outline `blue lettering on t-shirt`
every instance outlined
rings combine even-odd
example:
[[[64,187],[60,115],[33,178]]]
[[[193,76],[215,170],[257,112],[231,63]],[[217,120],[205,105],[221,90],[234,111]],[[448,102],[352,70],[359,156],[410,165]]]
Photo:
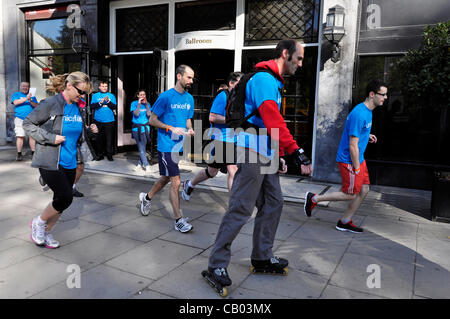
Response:
[[[82,118],[79,110],[77,104],[68,104],[66,103],[64,107],[64,112],[62,124],[62,134],[66,139],[61,145],[59,165],[67,169],[73,169],[77,167],[77,143],[83,129],[82,124],[83,126]]]
[[[176,127],[180,127],[186,129],[186,121],[194,116],[194,100],[191,94],[187,92],[181,93],[178,92],[173,88],[162,93],[158,98],[153,107],[152,111],[162,123]],[[165,130],[158,128],[157,143],[157,149],[161,152],[177,152],[182,151],[183,147],[184,136],[173,135],[171,131],[166,132]]]
[[[29,101],[27,99],[27,101],[21,104],[15,106],[15,117],[17,117],[21,119],[25,119],[26,116],[34,109]],[[12,96],[11,101],[12,105],[15,100],[22,99],[23,97],[27,97],[27,94],[25,94],[21,92],[14,92]],[[30,98],[34,103],[38,103],[37,99],[34,96]]]
[[[107,106],[107,102],[105,101],[99,108],[95,110],[94,119],[99,122],[103,123],[114,122],[115,120],[114,114],[112,110]],[[106,97],[104,96],[108,96],[110,102],[117,105],[116,99],[114,95],[111,93],[107,92],[103,93],[102,92],[98,92],[94,94],[93,95],[91,99],[91,104],[98,103],[99,103]]]
[[[364,153],[368,143],[372,124],[372,112],[364,103],[360,103],[353,109],[347,117],[345,127],[341,139],[336,158],[337,162],[352,164],[349,148],[350,135],[359,138],[358,143],[360,165],[364,160]]]

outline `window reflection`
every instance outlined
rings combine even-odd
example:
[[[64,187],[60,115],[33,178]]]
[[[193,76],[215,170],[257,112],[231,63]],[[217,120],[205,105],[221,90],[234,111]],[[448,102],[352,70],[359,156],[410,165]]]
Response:
[[[53,54],[56,50],[71,49],[72,39],[72,30],[68,28],[65,17],[61,19],[29,21],[30,43],[30,50],[35,52],[44,50],[48,51]]]

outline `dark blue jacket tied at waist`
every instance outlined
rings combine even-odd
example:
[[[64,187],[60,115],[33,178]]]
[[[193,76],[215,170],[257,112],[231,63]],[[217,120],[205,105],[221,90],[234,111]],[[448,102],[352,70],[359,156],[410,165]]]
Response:
[[[132,125],[132,129],[137,128],[138,134],[138,139],[140,142],[141,138],[141,132],[142,132],[141,128],[145,129],[144,130],[145,135],[147,139],[147,142],[150,142],[150,128],[149,124],[139,124],[133,123]]]

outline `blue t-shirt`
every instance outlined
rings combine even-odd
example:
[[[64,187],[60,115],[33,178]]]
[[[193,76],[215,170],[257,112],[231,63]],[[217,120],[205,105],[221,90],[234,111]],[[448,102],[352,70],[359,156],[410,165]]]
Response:
[[[349,148],[349,143],[350,135],[359,138],[358,144],[359,152],[359,157],[360,165],[364,160],[364,153],[368,143],[372,124],[372,112],[364,103],[360,103],[353,109],[347,117],[345,127],[341,139],[336,158],[337,162],[352,164]]]
[[[106,101],[101,107],[95,110],[94,119],[99,122],[103,123],[114,122],[115,120],[114,114],[112,110],[108,107]],[[118,105],[117,104],[115,97],[112,93],[107,92],[103,93],[102,92],[98,92],[94,94],[93,95],[91,99],[91,104],[98,103],[106,96],[108,96],[111,103]]]
[[[139,124],[149,124],[149,118],[147,115],[146,105],[141,103],[140,108],[140,112],[138,117],[135,116],[134,112],[137,108],[138,104],[138,100],[131,102],[130,112],[131,111],[133,116],[132,121],[132,123]],[[145,133],[145,128],[141,126],[140,134]],[[138,128],[134,127],[131,131],[138,132]],[[147,130],[151,129],[150,128],[150,125],[146,125]],[[150,103],[148,103],[150,111],[151,110],[152,110]]]
[[[17,117],[21,119],[25,119],[26,116],[34,109],[29,101],[27,99],[27,101],[21,104],[15,106],[15,117]],[[11,101],[12,105],[15,100],[20,99],[27,96],[28,95],[21,92],[14,92],[12,96]],[[34,103],[38,103],[37,99],[33,96],[31,99]]]
[[[248,82],[246,87],[245,110],[245,116],[247,116],[260,106],[264,101],[271,100],[277,102],[279,109],[281,105],[281,95],[280,90],[283,86],[283,83],[267,72],[258,72]],[[269,157],[273,157],[275,149],[271,149],[271,138],[267,135],[262,135],[260,136],[244,132],[240,132],[237,137],[236,145],[251,149],[262,155]],[[256,114],[247,121],[261,128],[265,128],[263,121],[259,114]],[[253,130],[251,127],[249,130]]]
[[[192,118],[194,114],[194,100],[191,94],[185,92],[182,94],[178,92],[173,88],[162,93],[154,104],[152,112],[156,115],[161,122],[167,125],[171,125],[173,127],[180,127],[186,129],[186,124],[187,120]],[[184,136],[180,136],[173,134],[169,129],[168,133],[164,130],[158,128],[157,146],[157,150],[161,152],[179,152],[183,150]]]
[[[73,169],[77,167],[77,142],[82,132],[83,126],[82,118],[80,112],[76,103],[72,104],[68,104],[66,103],[64,107],[64,113],[62,125],[62,136],[65,136],[66,140],[61,144],[59,165],[67,169]]]
[[[235,142],[234,130],[230,129],[226,124],[216,123],[211,123],[211,140],[218,140],[231,143]],[[225,91],[220,92],[214,100],[209,113],[214,113],[226,117],[226,111],[227,95]]]

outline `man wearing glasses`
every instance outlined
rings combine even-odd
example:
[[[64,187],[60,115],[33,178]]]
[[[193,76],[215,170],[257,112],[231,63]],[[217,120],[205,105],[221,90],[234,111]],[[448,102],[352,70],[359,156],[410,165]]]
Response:
[[[311,192],[307,192],[305,196],[304,212],[310,218],[311,212],[318,202],[325,201],[349,201],[349,204],[343,216],[336,225],[336,229],[342,231],[349,231],[353,233],[362,233],[363,229],[353,224],[352,218],[355,213],[368,193],[370,184],[368,171],[364,157],[364,152],[368,144],[377,142],[376,135],[370,134],[372,123],[372,111],[378,106],[382,106],[387,98],[387,85],[378,80],[372,80],[368,85],[366,89],[366,97],[365,101],[355,106],[348,116],[342,136],[336,158],[342,180],[342,186],[341,191],[322,195],[317,195]]]

